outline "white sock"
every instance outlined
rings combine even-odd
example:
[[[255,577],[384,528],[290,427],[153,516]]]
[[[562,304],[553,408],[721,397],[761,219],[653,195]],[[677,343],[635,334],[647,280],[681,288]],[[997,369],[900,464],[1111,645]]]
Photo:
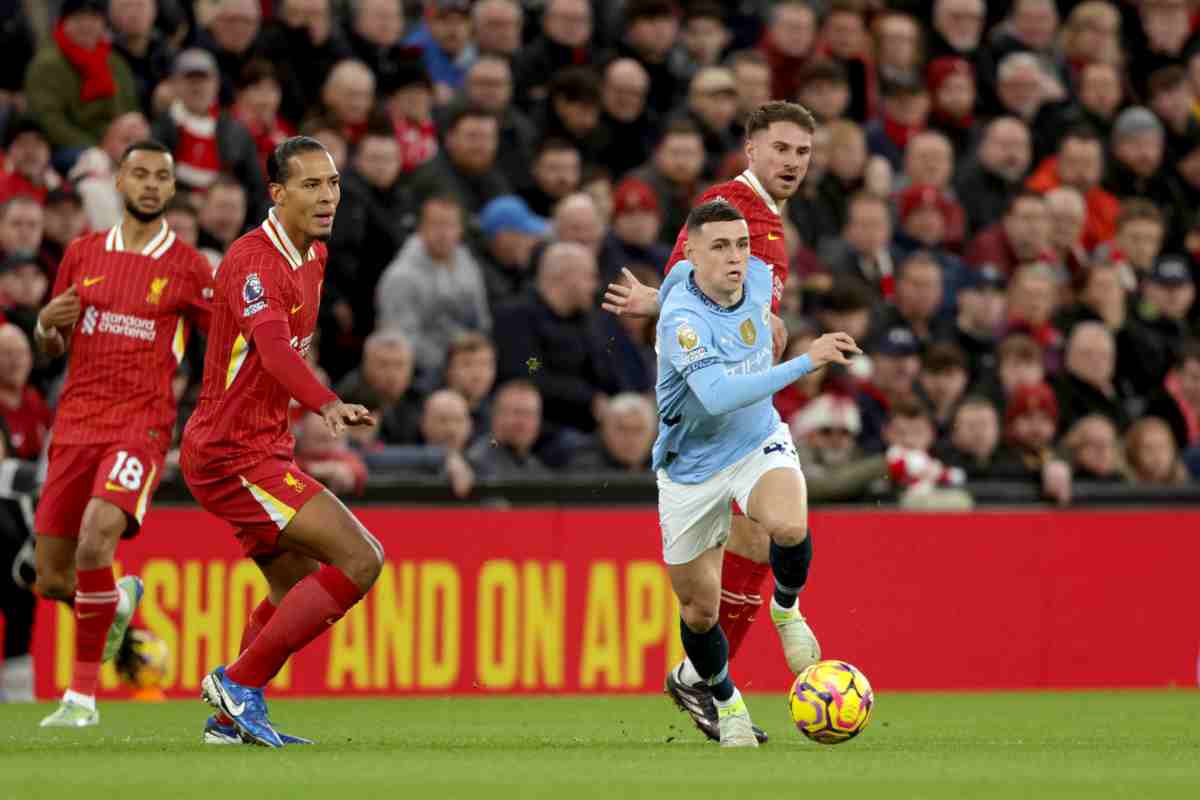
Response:
[[[119,616],[125,616],[131,613],[132,609],[133,599],[131,593],[123,588],[118,589],[119,598],[116,613]]]
[[[30,703],[35,701],[34,694],[34,670],[33,659],[31,655],[25,655],[4,660],[2,681],[0,689],[7,703]]]
[[[694,666],[686,656],[678,671],[678,677],[681,682],[689,686],[704,682],[704,679],[699,675]]]
[[[724,701],[714,698],[716,705],[720,708],[730,707],[741,701],[740,691],[735,686],[733,693],[730,698]]]
[[[63,696],[63,701],[70,702],[86,707],[90,710],[94,711],[96,707],[95,697],[90,695],[84,695],[68,689]]]

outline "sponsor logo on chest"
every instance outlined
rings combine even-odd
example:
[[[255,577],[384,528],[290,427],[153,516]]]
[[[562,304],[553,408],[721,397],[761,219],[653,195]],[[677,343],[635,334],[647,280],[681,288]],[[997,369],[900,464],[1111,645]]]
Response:
[[[109,311],[102,311],[93,306],[88,306],[81,316],[79,326],[82,333],[86,335],[108,334],[152,342],[156,339],[156,320],[135,315]]]

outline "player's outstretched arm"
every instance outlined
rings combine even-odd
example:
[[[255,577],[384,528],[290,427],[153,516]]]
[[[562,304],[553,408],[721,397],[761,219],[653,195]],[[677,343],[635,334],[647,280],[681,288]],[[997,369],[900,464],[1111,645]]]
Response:
[[[66,339],[61,331],[71,329],[78,319],[81,307],[76,287],[73,285],[57,295],[39,312],[35,329],[35,339],[39,348],[52,359],[60,356],[66,351]]]
[[[728,375],[721,364],[715,360],[687,375],[687,383],[707,413],[714,416],[731,412],[769,397],[801,377],[830,363],[849,364],[849,356],[861,353],[851,337],[843,333],[825,334],[814,342],[808,353],[772,367],[764,372],[745,375]]]
[[[629,269],[623,267],[622,273],[626,283],[610,283],[606,289],[602,305],[602,309],[618,316],[645,317],[655,314],[659,308],[659,291],[638,281]]]

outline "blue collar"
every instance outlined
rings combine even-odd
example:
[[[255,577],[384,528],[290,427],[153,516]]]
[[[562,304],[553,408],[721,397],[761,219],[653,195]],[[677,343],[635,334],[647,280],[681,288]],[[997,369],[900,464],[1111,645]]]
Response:
[[[690,292],[701,300],[709,308],[720,313],[732,313],[740,309],[744,303],[747,295],[745,283],[743,283],[743,293],[738,302],[731,306],[727,307],[721,305],[706,295],[698,286],[695,281],[695,275],[694,271],[688,275],[688,288]]]

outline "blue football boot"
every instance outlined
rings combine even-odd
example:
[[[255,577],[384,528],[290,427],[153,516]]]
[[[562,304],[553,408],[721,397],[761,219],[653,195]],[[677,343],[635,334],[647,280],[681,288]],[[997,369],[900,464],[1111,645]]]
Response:
[[[217,668],[203,679],[201,686],[201,698],[231,718],[242,737],[254,743],[269,747],[282,747],[284,743],[279,735],[272,727],[267,716],[265,701],[261,689],[243,686],[228,678],[223,666]]]

